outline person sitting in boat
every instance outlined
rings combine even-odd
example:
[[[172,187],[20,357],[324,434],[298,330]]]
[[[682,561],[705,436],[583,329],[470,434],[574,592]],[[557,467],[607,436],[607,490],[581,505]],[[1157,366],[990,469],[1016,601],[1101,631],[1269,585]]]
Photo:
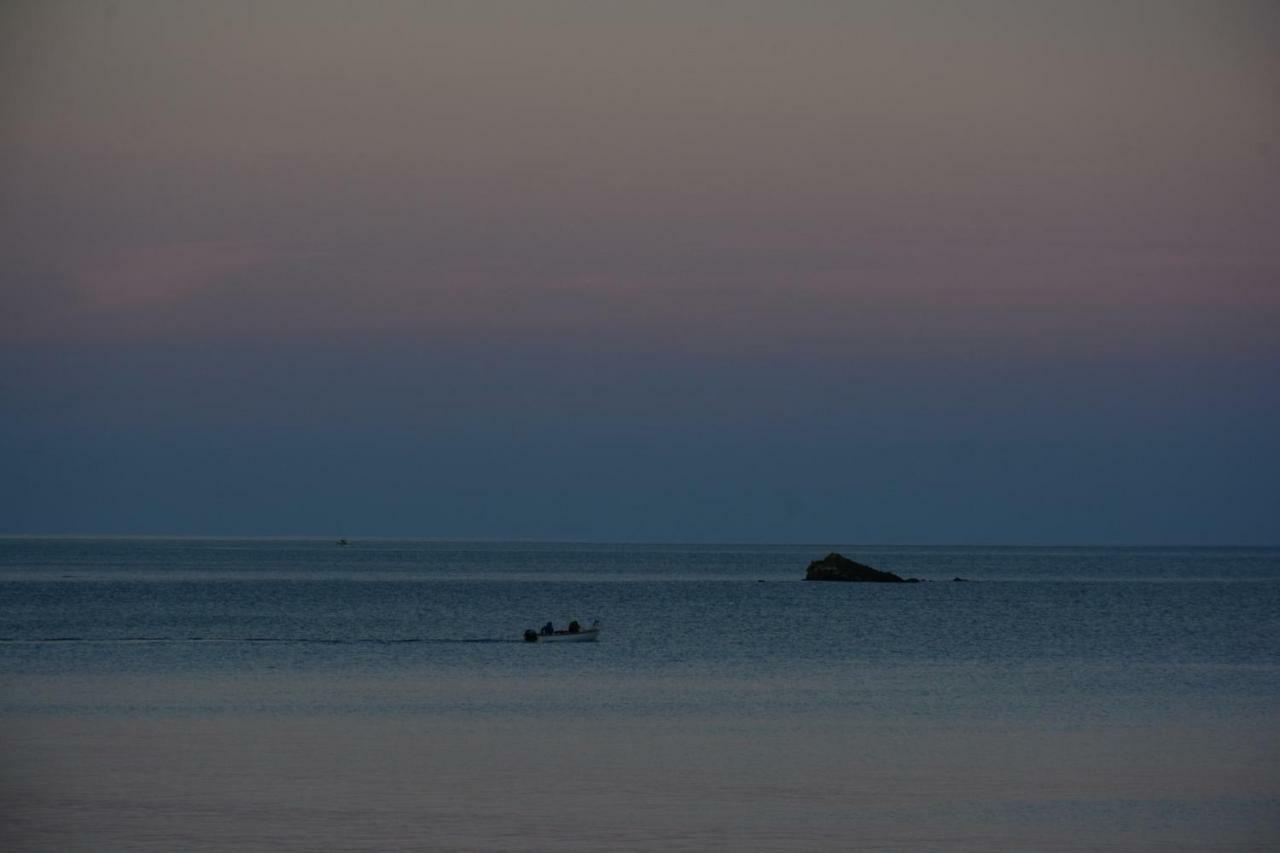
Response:
[[[551,636],[554,632],[554,627],[553,622],[549,621],[541,628],[541,634],[544,636]]]
[[[580,623],[576,620],[574,620],[569,623],[568,628],[568,633],[572,634],[576,634],[580,632],[581,628]]]

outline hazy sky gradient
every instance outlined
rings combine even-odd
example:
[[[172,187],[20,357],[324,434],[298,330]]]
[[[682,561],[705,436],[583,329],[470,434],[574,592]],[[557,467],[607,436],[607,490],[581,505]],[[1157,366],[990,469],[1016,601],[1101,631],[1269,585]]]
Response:
[[[16,2],[0,10],[0,386],[1,532],[214,533],[782,541],[1280,543],[1280,7],[1268,2],[676,3]]]

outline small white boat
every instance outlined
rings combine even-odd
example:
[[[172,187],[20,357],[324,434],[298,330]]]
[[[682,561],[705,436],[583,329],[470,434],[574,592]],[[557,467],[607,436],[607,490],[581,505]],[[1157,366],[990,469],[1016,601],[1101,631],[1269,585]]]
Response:
[[[589,628],[578,628],[576,622],[571,623],[569,629],[547,631],[546,625],[542,631],[527,629],[523,634],[525,642],[592,642],[597,641],[601,630],[600,620],[596,619]]]

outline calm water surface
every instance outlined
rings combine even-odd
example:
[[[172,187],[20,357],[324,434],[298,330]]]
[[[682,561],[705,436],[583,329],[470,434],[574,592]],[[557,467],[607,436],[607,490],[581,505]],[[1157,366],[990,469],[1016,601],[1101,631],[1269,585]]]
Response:
[[[621,546],[538,544],[289,541],[0,539],[0,795],[4,801],[0,846],[16,850],[505,850],[510,849],[1271,850],[1280,836],[1280,549],[925,548],[837,546],[847,555],[928,583],[903,586],[801,583],[805,565],[833,546]],[[572,617],[605,622],[599,644],[545,645],[519,642],[522,629]]]

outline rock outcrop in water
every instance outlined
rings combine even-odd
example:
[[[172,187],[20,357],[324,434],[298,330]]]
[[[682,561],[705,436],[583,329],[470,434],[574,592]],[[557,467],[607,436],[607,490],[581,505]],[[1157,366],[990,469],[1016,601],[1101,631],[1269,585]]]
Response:
[[[838,553],[830,553],[824,559],[811,562],[807,569],[805,580],[814,581],[878,582],[901,583],[910,583],[919,582],[916,578],[905,579],[891,572],[882,571],[849,559]]]

